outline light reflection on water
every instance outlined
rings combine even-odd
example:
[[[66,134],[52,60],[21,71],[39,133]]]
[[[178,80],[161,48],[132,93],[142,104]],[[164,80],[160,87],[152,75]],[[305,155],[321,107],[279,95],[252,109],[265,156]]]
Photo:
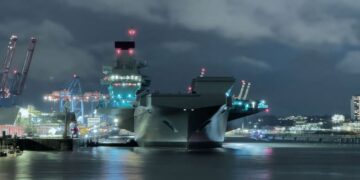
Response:
[[[321,145],[309,144],[234,143],[226,143],[223,148],[207,150],[194,150],[188,151],[183,149],[131,148],[104,147],[79,149],[73,152],[38,152],[24,151],[23,156],[0,158],[0,180],[15,179],[122,179],[227,179],[346,179],[360,179],[360,146]]]

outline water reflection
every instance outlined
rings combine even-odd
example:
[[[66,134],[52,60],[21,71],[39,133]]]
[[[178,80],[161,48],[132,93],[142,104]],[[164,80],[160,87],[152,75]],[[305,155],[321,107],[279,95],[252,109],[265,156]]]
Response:
[[[85,179],[200,179],[307,179],[311,178],[322,179],[331,179],[360,178],[360,174],[357,169],[360,161],[360,147],[342,147],[325,145],[319,146],[310,145],[238,143],[228,143],[222,148],[207,150],[194,150],[188,151],[183,149],[125,148],[108,147],[86,148],[71,152],[37,152],[25,151],[23,155],[18,157],[8,157],[0,159],[0,179]]]

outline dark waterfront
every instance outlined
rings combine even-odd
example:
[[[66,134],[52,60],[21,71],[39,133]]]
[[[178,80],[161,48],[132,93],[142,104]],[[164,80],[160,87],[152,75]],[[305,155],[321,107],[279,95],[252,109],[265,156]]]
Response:
[[[106,147],[86,148],[71,152],[45,152],[25,151],[23,155],[16,157],[0,158],[0,180],[21,179],[141,179],[245,179],[350,179],[360,179],[360,146],[342,145],[291,144],[269,143],[226,143],[223,148],[212,150],[188,151],[177,149],[155,149]]]

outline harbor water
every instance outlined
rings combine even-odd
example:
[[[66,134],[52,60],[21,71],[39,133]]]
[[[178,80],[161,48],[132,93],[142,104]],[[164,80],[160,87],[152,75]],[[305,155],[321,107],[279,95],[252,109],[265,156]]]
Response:
[[[194,179],[198,180],[203,179],[242,179],[246,180],[261,179],[269,180],[274,179],[286,180],[291,179],[297,179],[301,180],[308,179],[360,179],[360,146],[356,145],[283,143],[226,143],[223,148],[208,150],[193,150],[189,151],[182,149],[133,148],[115,147],[104,147],[80,148],[71,152],[33,151],[26,151],[19,157],[10,156],[0,158],[0,180],[21,179],[119,179],[155,179]]]

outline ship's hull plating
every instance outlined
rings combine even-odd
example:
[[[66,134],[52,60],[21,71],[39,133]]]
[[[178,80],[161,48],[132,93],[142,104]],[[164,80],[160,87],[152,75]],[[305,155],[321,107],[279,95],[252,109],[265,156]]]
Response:
[[[192,109],[188,109],[169,107],[153,106],[150,108],[142,106],[135,109],[135,139],[140,146],[150,146],[173,147],[196,148],[200,148],[221,147],[224,138],[227,122],[229,112],[225,106],[219,106],[207,107]]]
[[[118,122],[117,126],[121,129],[125,129],[129,131],[134,132],[134,109],[132,108],[99,108],[98,110],[99,114],[105,114],[111,118],[113,119],[117,119],[118,121]]]

